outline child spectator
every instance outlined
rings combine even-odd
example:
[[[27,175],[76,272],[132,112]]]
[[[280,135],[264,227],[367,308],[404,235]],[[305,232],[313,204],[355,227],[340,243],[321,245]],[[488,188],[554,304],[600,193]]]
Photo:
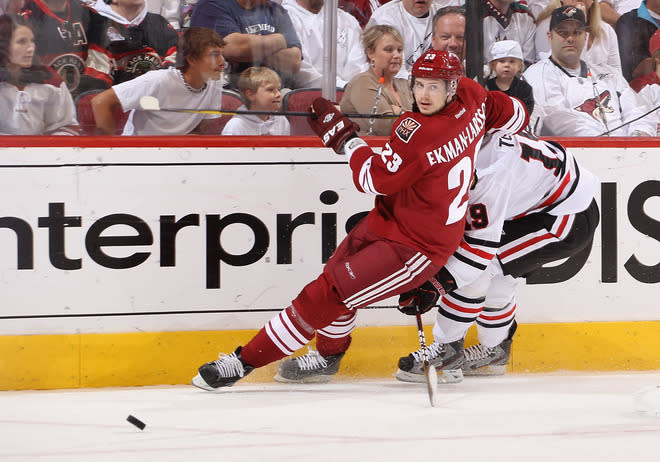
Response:
[[[77,135],[79,127],[75,115],[75,109],[72,98],[65,83],[52,68],[34,64],[36,48],[33,31],[25,18],[18,16],[1,15],[0,20],[0,107],[4,108],[0,121],[0,134],[27,135]]]
[[[222,53],[225,45],[221,37],[213,30],[199,27],[190,27],[183,33],[181,47],[184,63],[180,69],[172,68],[151,71],[132,80],[115,85],[92,98],[92,106],[97,127],[101,134],[112,135],[116,130],[114,111],[119,107],[124,111],[132,111],[123,131],[123,135],[181,135],[191,133],[207,133],[212,129],[206,119],[219,118],[219,114],[185,113],[177,113],[161,111],[140,111],[140,99],[145,96],[156,97],[163,108],[176,108],[199,109],[220,108],[222,101],[221,78],[225,63]]]
[[[281,89],[281,80],[278,74],[270,68],[262,67],[250,67],[241,73],[237,83],[245,104],[239,107],[238,110],[263,111],[280,111],[282,102]],[[231,118],[222,131],[222,135],[290,135],[290,125],[285,116],[239,114]]]
[[[490,55],[490,75],[495,77],[489,78],[486,83],[486,89],[493,91],[502,91],[508,95],[520,99],[525,105],[529,114],[532,114],[534,107],[533,89],[522,77],[523,67],[524,67],[522,50],[518,42],[511,40],[505,40],[492,43],[489,51]]]

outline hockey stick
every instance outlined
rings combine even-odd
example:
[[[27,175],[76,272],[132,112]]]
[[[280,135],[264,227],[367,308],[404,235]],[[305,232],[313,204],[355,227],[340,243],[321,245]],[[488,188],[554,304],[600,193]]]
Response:
[[[419,338],[422,354],[424,373],[426,380],[428,393],[431,406],[434,407],[436,403],[436,398],[438,381],[437,372],[435,366],[431,365],[428,358],[428,353],[426,345],[425,336],[422,323],[421,314],[416,314],[416,318]]]
[[[647,116],[652,113],[660,109],[660,105],[658,106],[657,106],[653,109],[637,117],[636,118],[626,122],[615,128],[602,133],[598,136],[610,135],[609,134],[634,122],[642,118]],[[653,134],[651,134],[651,136],[656,136]]]
[[[255,115],[292,116],[311,117],[315,117],[315,113],[309,112],[277,111],[254,111],[250,110],[246,111],[214,109],[197,109],[175,108],[161,108],[158,98],[151,96],[142,96],[139,101],[140,109],[144,111],[159,111],[183,113],[203,114],[236,115],[244,114]],[[398,115],[390,114],[370,115],[372,114],[343,114],[350,118],[372,118],[391,119],[398,118]]]

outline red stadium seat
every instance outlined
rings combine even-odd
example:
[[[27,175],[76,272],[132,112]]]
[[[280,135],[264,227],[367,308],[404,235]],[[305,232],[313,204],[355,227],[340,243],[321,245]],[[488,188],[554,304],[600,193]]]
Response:
[[[77,112],[78,121],[83,135],[96,135],[98,134],[91,104],[91,99],[103,90],[89,90],[91,91],[84,92],[77,96],[75,100]],[[129,112],[123,112],[120,107],[115,110],[116,134],[121,135],[125,124],[129,116]]]
[[[292,90],[284,95],[282,105],[284,111],[301,112],[305,112],[309,111],[311,105],[314,100],[322,95],[322,90],[319,88],[304,88]],[[291,127],[291,135],[316,135],[309,126],[305,117],[299,116],[291,116],[289,119]],[[341,100],[343,93],[343,89],[336,89],[336,101],[337,105]]]
[[[221,109],[230,111],[238,109],[243,103],[238,92],[230,90],[223,90],[222,101],[222,105]],[[208,134],[220,134],[222,130],[232,116],[230,115],[222,115],[221,117],[209,120],[205,133]]]

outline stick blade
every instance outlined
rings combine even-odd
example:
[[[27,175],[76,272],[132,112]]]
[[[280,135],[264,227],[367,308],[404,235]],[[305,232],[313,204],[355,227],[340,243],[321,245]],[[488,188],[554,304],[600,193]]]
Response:
[[[424,364],[424,371],[427,387],[430,403],[432,407],[436,407],[436,401],[438,381],[437,372],[435,366],[431,365],[426,361]]]
[[[139,104],[141,109],[147,111],[156,111],[160,110],[159,100],[155,97],[151,96],[142,96],[139,100]]]

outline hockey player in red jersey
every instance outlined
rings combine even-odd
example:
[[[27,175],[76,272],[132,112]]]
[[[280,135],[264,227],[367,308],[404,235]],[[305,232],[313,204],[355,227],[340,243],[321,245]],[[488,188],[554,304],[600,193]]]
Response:
[[[516,312],[515,288],[519,279],[533,274],[545,264],[590,251],[599,216],[594,196],[598,183],[597,178],[577,161],[571,153],[555,142],[538,140],[531,136],[515,135],[495,138],[481,148],[476,165],[475,182],[470,191],[466,229],[462,242],[433,281],[400,296],[400,311],[414,315],[430,310],[440,297],[433,342],[428,349],[428,358],[440,373],[442,382],[458,382],[466,375],[503,375],[510,354],[512,338],[516,328],[515,316]],[[408,382],[425,382],[420,350],[399,359],[397,379]],[[470,326],[476,322],[480,343],[463,350],[463,340]]]
[[[321,357],[341,357],[348,348],[357,309],[389,297],[414,289],[438,272],[460,243],[464,231],[467,194],[473,171],[473,160],[485,133],[515,134],[528,124],[528,116],[521,102],[499,92],[488,92],[472,80],[462,77],[461,64],[456,56],[448,52],[428,51],[413,65],[412,82],[416,111],[404,113],[394,124],[390,139],[380,154],[375,153],[356,133],[354,125],[330,102],[322,98],[315,100],[313,106],[316,117],[309,122],[325,145],[347,156],[355,185],[360,192],[376,195],[375,206],[342,241],[318,278],[307,285],[288,307],[272,318],[246,345],[201,366],[192,381],[193,385],[209,390],[232,385],[254,369],[290,355],[310,341],[316,334],[326,337]]]

